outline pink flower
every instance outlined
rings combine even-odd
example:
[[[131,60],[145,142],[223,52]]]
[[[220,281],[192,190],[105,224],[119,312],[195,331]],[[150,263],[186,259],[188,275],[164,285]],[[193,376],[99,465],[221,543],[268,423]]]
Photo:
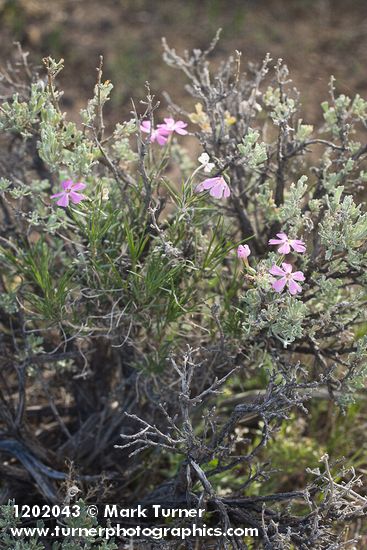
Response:
[[[165,131],[171,134],[174,132],[181,135],[186,135],[188,132],[184,129],[187,127],[187,123],[184,122],[180,120],[176,121],[172,118],[164,118],[164,124],[159,124],[157,125],[160,129]]]
[[[272,284],[273,289],[277,292],[282,292],[286,284],[291,295],[295,295],[303,290],[301,287],[296,281],[304,281],[305,279],[304,275],[301,271],[297,271],[292,274],[292,265],[286,263],[282,263],[282,268],[274,264],[269,271],[270,274],[280,277],[280,279],[275,280]]]
[[[277,245],[279,244],[282,245],[278,248],[278,252],[282,254],[287,254],[291,251],[291,247],[295,251],[300,253],[304,253],[306,251],[306,247],[304,241],[296,239],[289,239],[287,235],[283,232],[277,234],[278,239],[270,239],[269,242],[270,245]]]
[[[140,126],[140,130],[145,133],[150,134],[150,139],[153,144],[156,141],[161,146],[165,145],[167,141],[169,133],[168,131],[162,128],[152,129],[151,131],[151,122],[149,121],[143,121]]]
[[[201,192],[206,190],[210,190],[210,195],[218,199],[230,197],[230,189],[228,185],[222,176],[217,177],[209,178],[205,180],[198,184],[195,190],[197,192]]]
[[[71,180],[64,180],[61,184],[63,189],[64,190],[60,192],[51,196],[52,199],[56,198],[60,199],[55,203],[62,207],[68,207],[70,201],[75,204],[77,204],[88,197],[80,193],[76,192],[82,190],[87,186],[83,183],[79,182],[75,183]]]
[[[237,249],[237,257],[243,260],[247,260],[248,257],[251,253],[251,251],[248,245],[247,244],[245,245],[239,245]]]

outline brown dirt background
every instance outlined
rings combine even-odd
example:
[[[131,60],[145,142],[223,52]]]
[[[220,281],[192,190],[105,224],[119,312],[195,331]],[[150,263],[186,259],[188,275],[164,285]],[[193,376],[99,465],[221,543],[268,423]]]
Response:
[[[329,76],[333,74],[337,79],[338,91],[351,95],[358,93],[367,97],[367,0],[165,0],[0,0],[0,65],[6,64],[16,39],[29,53],[33,63],[40,64],[42,57],[46,55],[65,59],[65,69],[60,80],[65,91],[64,106],[77,119],[77,112],[91,95],[95,79],[95,71],[100,53],[105,57],[105,77],[113,81],[115,85],[113,96],[107,110],[108,119],[113,122],[127,116],[131,107],[130,98],[138,99],[144,97],[144,84],[147,80],[158,97],[163,89],[168,90],[176,102],[187,105],[188,98],[183,88],[184,78],[178,72],[166,67],[162,59],[161,37],[165,35],[170,45],[181,51],[185,48],[205,48],[220,26],[223,30],[222,37],[213,58],[220,60],[237,49],[243,52],[243,68],[250,61],[260,62],[266,52],[270,52],[274,60],[280,56],[287,62],[295,85],[302,91],[302,103],[307,122],[315,122],[320,116],[319,103],[327,97]]]

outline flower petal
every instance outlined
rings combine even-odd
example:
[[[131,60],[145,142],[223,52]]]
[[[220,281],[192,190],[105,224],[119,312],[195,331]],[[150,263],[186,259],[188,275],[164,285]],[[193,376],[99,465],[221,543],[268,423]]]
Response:
[[[238,258],[243,259],[247,259],[248,257],[251,253],[251,251],[248,245],[239,245],[237,249],[237,254]]]
[[[290,243],[291,246],[296,252],[303,253],[306,251],[306,247],[304,242],[301,240],[291,240]]]
[[[278,249],[278,253],[285,254],[289,254],[290,250],[290,246],[288,242],[283,243]]]
[[[86,196],[82,194],[77,193],[73,191],[71,191],[69,195],[70,195],[70,200],[75,204],[77,204],[83,200],[86,199]]]
[[[273,245],[283,244],[283,240],[279,239],[275,239],[273,238],[268,241],[268,244]]]
[[[140,125],[140,127],[141,131],[146,133],[150,133],[151,129],[151,125],[150,121],[143,121]]]
[[[222,182],[220,181],[211,187],[210,191],[210,195],[216,198],[220,199],[224,196],[223,195],[225,189]]]
[[[205,182],[202,182],[198,184],[195,188],[195,192],[197,193],[205,191],[205,187],[204,189],[203,184]]]
[[[69,204],[69,195],[68,193],[64,193],[61,197],[57,202],[56,204],[59,206],[63,207],[67,207]]]
[[[231,192],[229,187],[227,183],[225,182],[223,185],[223,196],[224,198],[228,198],[230,196]]]
[[[284,271],[278,266],[274,264],[269,271],[270,274],[277,276],[284,276],[286,272]]]
[[[175,130],[176,133],[180,135],[187,135],[188,133],[188,131],[183,128],[179,127],[176,127]]]
[[[167,133],[165,136],[164,134],[160,132],[156,132],[153,140],[153,135],[152,137],[152,141],[154,141],[156,140],[159,145],[162,146],[166,144],[167,140]]]
[[[291,278],[288,282],[288,286],[290,294],[293,295],[294,295],[303,291],[302,290],[301,286],[292,279]]]
[[[204,165],[208,164],[210,158],[209,155],[205,152],[204,152],[198,157],[198,161],[202,164]]]
[[[74,183],[71,187],[72,192],[73,191],[77,191],[82,190],[86,188],[86,184],[85,184],[81,182],[76,182],[78,183]]]
[[[272,286],[275,291],[281,293],[284,288],[287,281],[285,277],[283,277],[279,279],[274,281],[272,284]]]
[[[156,133],[164,136],[168,136],[173,133],[174,129],[173,127],[169,127],[168,125],[164,124],[159,124],[158,123],[157,128],[155,131]]]
[[[292,274],[292,278],[297,281],[305,281],[305,277],[302,271],[297,271]]]
[[[221,179],[216,177],[214,178],[209,178],[205,179],[202,183],[203,189],[207,189],[206,190],[210,189],[214,186],[218,184],[218,180]]]
[[[283,262],[282,265],[283,268],[286,273],[292,273],[292,269],[293,269],[292,265],[285,262]]]

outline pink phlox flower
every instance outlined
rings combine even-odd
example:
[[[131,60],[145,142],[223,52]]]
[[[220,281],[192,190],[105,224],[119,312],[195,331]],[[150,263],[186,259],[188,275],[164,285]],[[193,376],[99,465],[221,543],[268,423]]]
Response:
[[[247,259],[251,253],[251,251],[248,245],[246,244],[244,245],[239,245],[237,249],[237,257],[243,260]]]
[[[304,241],[297,239],[290,239],[285,233],[281,232],[276,235],[279,239],[270,239],[269,242],[270,245],[279,245],[278,252],[282,254],[287,254],[291,252],[291,247],[295,251],[300,253],[304,253],[306,251],[306,247]]]
[[[282,292],[286,284],[291,295],[295,295],[301,292],[303,288],[295,281],[299,281],[301,282],[305,280],[304,274],[300,271],[292,272],[292,265],[287,263],[282,263],[282,268],[274,264],[269,271],[270,274],[281,278],[275,280],[272,284],[273,289],[277,292]]]
[[[167,132],[171,134],[174,132],[181,135],[187,135],[188,131],[184,129],[187,127],[187,123],[181,120],[176,121],[172,118],[164,118],[164,124],[158,124],[157,126],[158,128]]]
[[[201,192],[206,190],[210,190],[210,194],[211,196],[219,199],[224,198],[228,198],[230,195],[230,189],[228,185],[222,176],[217,176],[219,177],[208,178],[203,181],[197,185],[195,191],[197,192]]]
[[[140,130],[145,133],[150,134],[150,140],[153,144],[155,141],[161,146],[162,146],[166,144],[168,138],[169,132],[163,128],[151,129],[151,122],[149,121],[143,121],[140,126]]]
[[[65,208],[68,207],[70,201],[75,204],[77,204],[88,197],[84,196],[86,195],[76,192],[85,189],[86,184],[79,182],[75,183],[71,180],[64,180],[61,184],[63,189],[64,190],[51,196],[51,198],[58,198],[57,205]]]

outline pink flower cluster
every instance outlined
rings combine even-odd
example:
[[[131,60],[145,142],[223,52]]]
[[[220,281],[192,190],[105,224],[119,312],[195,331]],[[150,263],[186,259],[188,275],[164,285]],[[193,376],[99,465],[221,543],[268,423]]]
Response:
[[[279,266],[274,263],[268,272],[274,277],[272,287],[276,292],[281,293],[287,285],[290,295],[295,295],[301,292],[303,288],[297,283],[305,280],[304,272],[298,271],[293,272],[293,268],[291,264],[284,262]],[[56,205],[66,208],[70,203],[77,204],[87,198],[84,194],[77,192],[85,189],[86,184],[68,179],[61,182],[62,191],[51,196],[52,199],[58,199]],[[209,190],[210,195],[216,198],[226,198],[230,196],[230,190],[228,185],[222,176],[215,177],[206,179],[197,185],[196,192],[200,192]],[[279,246],[277,250],[279,254],[288,254],[293,250],[302,254],[307,250],[304,241],[297,239],[290,239],[287,234],[282,232],[276,234],[277,238],[269,239],[269,244]],[[183,129],[182,125],[177,125],[180,121],[176,122],[172,119],[165,119],[166,125],[159,125],[166,133],[169,126],[171,134],[174,131],[183,135],[188,132]],[[239,245],[237,249],[237,255],[248,267],[248,258],[251,253],[250,247],[247,244],[243,245]],[[160,131],[156,130],[150,135],[162,145],[162,138],[166,139]],[[146,129],[148,124],[150,129],[150,123],[146,121]]]
[[[283,262],[282,264],[282,268],[275,264],[271,268],[268,272],[272,275],[279,278],[273,281],[272,286],[275,291],[281,293],[286,285],[291,295],[295,295],[301,292],[302,288],[297,282],[303,282],[305,279],[303,272],[299,271],[293,272],[293,268],[291,264]],[[282,232],[275,235],[279,238],[269,240],[269,245],[280,245],[277,250],[279,254],[289,254],[292,250],[296,252],[303,253],[307,250],[304,241],[297,239],[290,239],[287,234]]]
[[[142,122],[140,126],[140,130],[145,133],[150,134],[150,139],[152,143],[157,142],[160,146],[164,146],[168,139],[169,135],[173,134],[174,132],[180,135],[185,135],[188,133],[186,129],[187,125],[188,124],[180,120],[176,121],[172,118],[168,117],[169,118],[164,118],[164,124],[158,124],[157,128],[153,128],[150,121],[147,120]]]
[[[272,287],[276,292],[281,293],[286,286],[290,294],[295,295],[301,292],[303,288],[297,283],[305,281],[305,277],[302,271],[297,271],[293,272],[293,266],[285,262],[282,262],[281,267],[275,264],[270,268],[269,273],[274,276]],[[269,244],[276,245],[281,244],[277,251],[281,254],[288,254],[292,249],[303,254],[306,250],[305,244],[302,240],[294,239],[289,239],[285,233],[278,233],[277,235],[278,239],[270,239]],[[237,257],[243,261],[248,267],[248,258],[252,252],[247,244],[245,245],[239,245],[237,249]]]

